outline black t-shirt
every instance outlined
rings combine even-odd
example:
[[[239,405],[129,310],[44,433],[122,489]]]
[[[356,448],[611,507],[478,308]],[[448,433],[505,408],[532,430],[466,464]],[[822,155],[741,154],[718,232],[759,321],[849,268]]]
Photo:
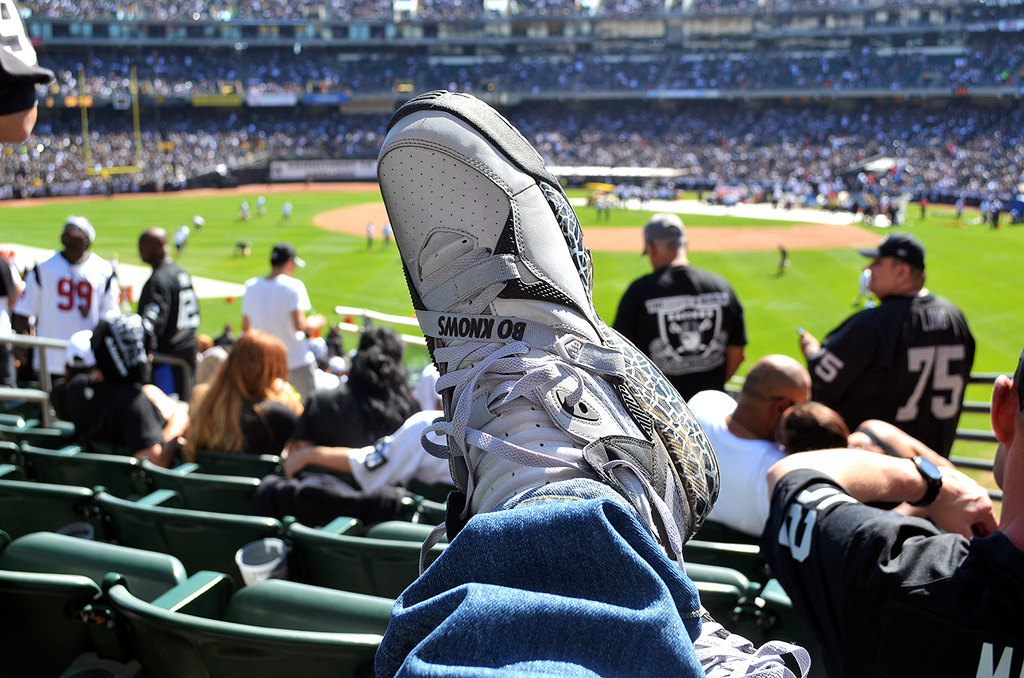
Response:
[[[954,440],[967,382],[973,364],[975,343],[964,317],[957,307],[945,299],[930,294],[925,296],[887,298],[877,307],[854,314],[826,337],[821,350],[808,359],[808,368],[811,374],[813,399],[834,409],[842,415],[852,430],[866,419],[879,419],[893,424],[946,457]]]
[[[243,453],[257,455],[264,454],[279,455],[290,438],[298,420],[298,415],[285,404],[274,401],[265,401],[255,406],[250,403],[244,403],[241,412],[240,426],[243,436]]]
[[[633,282],[620,301],[613,328],[628,339],[654,362],[686,400],[698,392],[710,389],[723,390],[726,379],[726,350],[728,346],[743,346],[747,343],[742,306],[728,282],[721,275],[689,266],[663,267]]]
[[[189,274],[173,260],[167,259],[156,267],[141,291],[138,304],[139,314],[152,325],[157,339],[156,351],[180,357],[194,366],[196,358],[196,331],[200,323],[199,304]]]
[[[376,443],[376,437],[364,427],[362,408],[347,384],[342,384],[336,389],[316,391],[307,398],[303,412],[292,436],[295,440],[311,442],[316,445],[335,447],[362,447]]]
[[[156,406],[137,385],[111,382],[91,382],[86,375],[79,375],[68,381],[60,381],[55,384],[52,395],[52,401],[57,417],[73,422],[77,433],[84,443],[103,443],[124,449],[133,454],[141,450],[163,442],[163,427],[167,423]]]
[[[788,473],[775,488],[769,519],[760,541],[763,556],[801,614],[809,621],[823,647],[828,675],[832,678],[890,677],[895,678],[975,678],[979,676],[1020,676],[1024,662],[1024,555],[1002,534],[968,540],[961,536],[942,532],[929,522],[866,506],[850,498],[834,481],[819,472],[805,470]],[[1010,671],[995,671],[1003,660]]]

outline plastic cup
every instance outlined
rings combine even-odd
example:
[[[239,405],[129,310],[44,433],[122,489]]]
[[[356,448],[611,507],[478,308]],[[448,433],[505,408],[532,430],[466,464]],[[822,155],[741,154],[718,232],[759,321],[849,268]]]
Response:
[[[270,578],[285,578],[287,574],[287,545],[279,538],[266,538],[248,543],[237,551],[235,555],[235,561],[245,585],[251,585]]]

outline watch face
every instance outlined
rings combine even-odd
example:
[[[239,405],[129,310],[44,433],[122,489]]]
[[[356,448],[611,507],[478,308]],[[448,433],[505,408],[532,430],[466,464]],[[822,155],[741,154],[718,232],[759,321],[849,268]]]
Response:
[[[931,482],[941,481],[941,472],[935,464],[923,456],[919,456],[914,458],[920,472]]]

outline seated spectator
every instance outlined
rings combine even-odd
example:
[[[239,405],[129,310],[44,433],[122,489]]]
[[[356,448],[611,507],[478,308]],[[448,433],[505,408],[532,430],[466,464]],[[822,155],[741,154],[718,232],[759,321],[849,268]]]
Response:
[[[236,341],[224,363],[219,367],[210,384],[196,389],[192,405],[192,423],[184,453],[187,461],[194,461],[197,450],[252,454],[280,454],[291,436],[303,407],[297,394],[287,381],[288,373],[286,354],[283,344],[273,336],[256,330],[249,330]]]
[[[791,406],[784,412],[778,425],[777,440],[779,449],[785,453],[846,447],[850,444],[850,432],[845,422],[839,414],[825,405],[812,401],[808,401]]]
[[[219,367],[227,358],[228,354],[228,350],[221,346],[212,346],[198,355],[197,366],[194,383],[194,388],[210,382]]]
[[[770,355],[759,359],[751,368],[736,400],[724,392],[714,390],[702,391],[689,400],[688,405],[705,432],[717,456],[720,476],[720,497],[709,516],[709,521],[717,522],[750,536],[760,535],[768,515],[769,499],[765,477],[767,470],[784,455],[775,442],[777,428],[784,412],[793,404],[805,402],[810,398],[810,377],[802,365],[788,356]]]
[[[304,410],[293,435],[296,452],[308,446],[345,447],[359,447],[371,444],[384,436],[391,434],[420,408],[408,385],[403,359],[405,347],[395,331],[383,326],[374,326],[365,331],[360,340],[359,349],[353,358],[347,380],[336,389],[313,392],[306,401]]]
[[[424,430],[444,413],[434,410],[416,412],[391,436],[383,437],[374,444],[358,448],[309,446],[297,449],[288,454],[284,464],[287,477],[271,476],[264,478],[257,494],[256,509],[257,514],[280,518],[291,514],[301,523],[314,526],[323,525],[341,515],[356,517],[368,524],[399,518],[408,513],[413,495],[399,486],[414,479],[428,485],[445,485],[453,487],[447,458],[435,457],[425,451],[421,441]],[[306,471],[311,466],[332,470],[353,476],[355,487],[330,474]],[[433,435],[431,442],[439,443],[440,439]]]
[[[101,320],[94,331],[81,331],[72,335],[67,352],[67,380],[59,380],[53,388],[52,403],[58,417],[74,423],[77,434],[85,445],[100,443],[128,451],[136,457],[145,458],[161,466],[170,466],[178,445],[178,439],[188,427],[187,406],[172,400],[155,387],[146,388],[150,369],[150,358],[146,351],[147,335],[138,315],[121,315]]]
[[[999,446],[994,470],[1004,492],[999,526],[987,491],[956,469],[938,467],[917,456],[911,461],[856,450],[811,452],[788,456],[770,469],[768,477],[773,502],[768,523],[761,540],[762,553],[801,614],[809,621],[823,647],[826,673],[837,678],[868,675],[931,676],[997,676],[1020,671],[1024,599],[1020,574],[1024,569],[1024,491],[1024,359],[1013,377],[998,376],[993,389],[991,421]],[[910,502],[925,509],[934,523],[865,505],[875,502]],[[924,652],[906,653],[906,643],[916,637],[925,641]]]
[[[422,371],[419,380],[416,385],[414,392],[422,410],[439,409],[442,407],[440,395],[436,392],[436,384],[440,375],[438,369],[433,363],[429,363]]]

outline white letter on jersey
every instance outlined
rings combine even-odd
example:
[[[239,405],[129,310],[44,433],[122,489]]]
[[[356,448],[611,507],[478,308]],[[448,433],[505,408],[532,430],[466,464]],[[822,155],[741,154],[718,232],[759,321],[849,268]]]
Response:
[[[845,367],[845,363],[835,355],[826,350],[814,370],[816,376],[826,383],[830,383],[837,377],[840,370]]]
[[[908,371],[920,373],[915,389],[906,403],[897,410],[895,417],[897,422],[913,421],[918,417],[919,404],[930,377],[934,394],[929,404],[931,413],[937,420],[947,420],[957,415],[961,397],[965,388],[964,380],[960,375],[950,374],[950,365],[952,361],[964,359],[965,349],[963,345],[910,348],[907,353]],[[948,398],[940,394],[948,391]]]
[[[779,546],[789,546],[793,559],[802,563],[810,554],[812,528],[816,520],[817,510],[807,510],[805,515],[803,507],[795,503],[789,506],[789,514],[780,529],[778,540]],[[797,533],[800,527],[801,517],[803,517],[804,529],[801,540],[797,543]]]
[[[1009,647],[1004,648],[998,666],[993,671],[994,648],[992,644],[986,642],[983,645],[978,667],[976,678],[1010,678],[1010,671],[1013,653],[1013,648]],[[1024,668],[1023,666],[1019,678],[1024,678]]]

